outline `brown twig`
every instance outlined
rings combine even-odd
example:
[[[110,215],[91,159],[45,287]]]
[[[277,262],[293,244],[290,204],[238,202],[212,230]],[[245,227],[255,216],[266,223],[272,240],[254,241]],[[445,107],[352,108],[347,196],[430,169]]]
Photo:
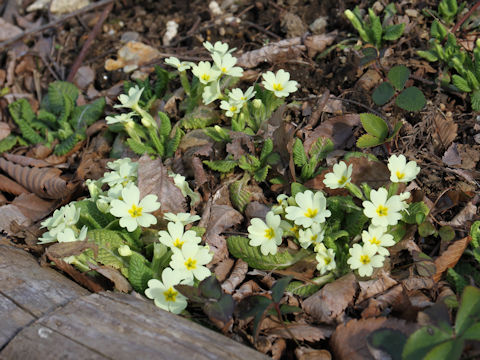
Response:
[[[47,29],[58,26],[58,25],[71,18],[90,11],[99,7],[105,6],[105,5],[113,2],[116,0],[104,0],[94,3],[64,16],[56,20],[42,26],[26,31],[25,31],[20,34],[0,43],[0,49],[6,48],[8,46],[22,39],[27,36],[38,33],[42,32]]]
[[[105,7],[94,27],[90,33],[81,50],[77,58],[72,66],[71,70],[67,78],[67,81],[72,82],[75,75],[82,64],[88,51],[92,44],[95,38],[99,33],[104,22],[113,8],[114,3],[113,1],[109,3]]]
[[[458,30],[463,23],[471,16],[476,9],[480,7],[480,0],[478,0],[476,4],[460,19],[458,23],[457,22],[453,28],[452,28],[451,32],[454,33]]]

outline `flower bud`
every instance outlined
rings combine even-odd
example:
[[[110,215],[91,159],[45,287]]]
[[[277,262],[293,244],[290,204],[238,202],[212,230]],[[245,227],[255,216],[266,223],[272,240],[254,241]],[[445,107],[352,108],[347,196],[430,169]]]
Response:
[[[127,257],[132,255],[132,252],[129,246],[127,245],[123,245],[119,247],[118,250],[119,255],[123,257]]]

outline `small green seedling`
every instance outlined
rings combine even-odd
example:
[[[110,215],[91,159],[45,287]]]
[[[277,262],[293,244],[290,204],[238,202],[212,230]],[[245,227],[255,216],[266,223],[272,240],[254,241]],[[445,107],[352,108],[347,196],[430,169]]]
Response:
[[[377,146],[391,141],[398,133],[403,123],[398,122],[395,126],[392,132],[389,135],[389,131],[387,123],[381,118],[373,114],[367,113],[360,114],[360,119],[363,127],[367,133],[361,136],[357,141],[357,147],[361,148],[365,148]]]
[[[78,89],[71,83],[61,81],[57,81],[50,84],[48,88],[48,93],[42,101],[40,109],[36,115],[26,99],[20,99],[14,102],[9,105],[9,111],[13,119],[18,126],[24,141],[29,144],[43,144],[50,147],[56,143],[54,150],[54,155],[64,155],[71,151],[78,142],[86,138],[86,129],[102,116],[105,104],[105,98],[100,98],[89,104],[77,106],[76,101],[79,95]],[[10,145],[14,142],[9,137]]]
[[[349,20],[358,32],[362,40],[367,43],[374,45],[379,50],[382,46],[384,41],[394,41],[400,38],[403,34],[405,27],[405,23],[399,24],[389,25],[390,21],[396,12],[395,5],[392,3],[387,6],[384,11],[385,15],[382,22],[379,16],[377,16],[372,8],[368,8],[368,16],[367,20],[363,20],[363,17],[357,5],[354,10],[346,10],[344,13]]]
[[[425,98],[421,90],[414,86],[412,86],[405,88],[405,85],[410,75],[410,70],[406,67],[402,65],[398,65],[391,68],[387,76],[388,81],[382,82],[374,91],[372,95],[373,102],[378,105],[383,105],[389,102],[396,94],[395,104],[399,107],[407,111],[419,111],[425,106],[426,102]]]
[[[293,148],[293,160],[296,167],[300,168],[301,172],[299,177],[300,181],[304,182],[314,177],[324,169],[319,167],[319,165],[334,148],[334,144],[330,139],[321,137],[317,139],[307,155],[301,140],[297,138],[294,143]]]

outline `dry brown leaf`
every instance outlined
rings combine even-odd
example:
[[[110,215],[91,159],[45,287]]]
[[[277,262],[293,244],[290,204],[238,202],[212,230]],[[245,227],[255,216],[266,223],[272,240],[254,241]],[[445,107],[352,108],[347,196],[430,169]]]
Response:
[[[285,340],[281,338],[277,338],[274,342],[271,348],[272,358],[272,359],[276,360],[280,360],[282,357],[287,347],[287,344]]]
[[[274,335],[282,337],[286,339],[291,339],[293,334],[294,339],[301,341],[306,341],[315,342],[330,337],[333,331],[333,329],[329,327],[320,327],[304,324],[293,323],[286,325],[289,331],[287,331],[285,327],[281,326],[269,329],[266,333],[269,335]]]
[[[2,191],[15,195],[26,194],[30,192],[22,186],[16,182],[5,176],[0,174],[0,191]]]
[[[398,283],[388,275],[385,271],[381,271],[378,276],[378,278],[366,281],[359,281],[360,293],[357,299],[356,303],[361,303],[361,302],[377,295],[384,292]]]
[[[434,280],[431,278],[424,277],[418,276],[411,276],[406,279],[401,281],[402,284],[405,289],[405,290],[409,291],[425,289],[429,289],[433,288],[434,284]]]
[[[367,338],[369,334],[378,329],[382,328],[386,328],[398,330],[408,336],[416,329],[415,325],[402,320],[390,317],[391,318],[382,318],[355,319],[351,320],[345,324],[340,324],[336,329],[330,341],[335,357],[335,359],[344,360],[358,360],[371,359],[372,355],[368,348]]]
[[[214,273],[218,281],[221,283],[225,281],[235,263],[235,261],[234,260],[230,258],[226,258],[217,264],[214,270]]]
[[[252,201],[250,202],[249,202],[245,209],[245,215],[248,220],[252,219],[253,218],[258,218],[265,219],[266,215],[270,210],[270,207],[269,207],[264,204],[257,201]]]
[[[228,279],[224,281],[221,285],[224,292],[228,294],[232,294],[235,289],[242,283],[245,278],[246,274],[248,270],[248,264],[244,261],[239,258],[236,262],[234,267]]]
[[[328,46],[332,44],[335,39],[338,32],[334,31],[326,34],[320,34],[311,36],[307,36],[304,41],[307,48],[308,57],[312,58],[318,53],[324,51]]]
[[[186,212],[186,201],[181,191],[173,182],[172,178],[168,176],[167,170],[160,159],[153,160],[147,155],[143,155],[138,162],[138,186],[140,190],[140,194],[141,198],[149,194],[157,195],[158,200],[161,204],[161,210],[163,213],[170,212],[175,213]]]
[[[0,192],[0,206],[2,206],[8,202],[7,198]]]
[[[375,87],[382,81],[382,77],[378,71],[371,69],[370,69],[362,75],[358,80],[355,86],[361,88],[362,91],[368,92],[372,91],[374,87]]]
[[[286,269],[282,270],[273,270],[272,272],[276,274],[280,274],[284,276],[293,276],[294,279],[306,282],[309,282],[312,278],[314,273],[317,269],[318,262],[316,260],[313,256],[309,256],[309,257],[302,259]]]
[[[5,138],[9,135],[10,135],[11,131],[9,125],[5,122],[0,122],[0,140],[1,140]]]
[[[461,228],[466,226],[467,223],[475,218],[477,211],[477,206],[472,203],[472,201],[471,201],[466,204],[466,206],[449,222],[445,223],[445,225],[448,225]]]
[[[13,200],[12,204],[18,207],[23,214],[34,222],[35,222],[44,218],[49,214],[56,208],[58,204],[58,200],[46,200],[42,199],[34,194],[30,193],[28,194],[22,194],[17,197]]]
[[[467,170],[471,170],[476,168],[477,164],[480,160],[480,145],[458,144],[457,146],[459,154],[461,158],[461,163],[460,168]]]
[[[15,235],[15,231],[11,230],[11,226],[13,222],[23,227],[26,227],[32,224],[31,220],[23,215],[19,208],[12,204],[7,204],[9,205],[4,205],[0,207],[0,232],[4,232],[10,235]]]
[[[209,211],[204,212],[201,222],[206,223],[206,232],[204,237],[205,241],[209,246],[214,255],[211,264],[215,264],[229,256],[228,250],[225,237],[220,235],[221,233],[235,225],[239,224],[243,220],[243,216],[237,211],[230,206],[226,205],[211,205]]]
[[[329,351],[324,349],[318,350],[310,348],[304,347],[297,347],[295,350],[295,355],[297,359],[298,360],[330,360],[333,358],[332,357]]]
[[[10,23],[5,21],[4,19],[0,18],[0,42],[2,42],[22,33],[22,30],[18,27]]]
[[[434,130],[433,136],[435,143],[437,149],[447,149],[457,136],[458,125],[455,123],[451,117],[445,117],[441,114],[437,113],[433,120]]]
[[[29,166],[38,168],[47,167],[51,166],[51,164],[43,160],[21,155],[6,153],[4,153],[3,156],[6,159],[14,163],[24,166]]]
[[[118,50],[117,60],[107,59],[105,63],[105,69],[108,71],[113,71],[122,68],[126,72],[130,72],[145,64],[149,63],[160,58],[160,52],[156,49],[143,43],[135,41],[130,41]]]
[[[363,310],[361,314],[361,318],[377,317],[381,315],[385,309],[389,307],[394,308],[401,307],[403,298],[403,289],[402,285],[398,284],[388,290],[383,294],[375,298],[369,298],[367,306]],[[409,307],[411,305],[408,303]],[[399,311],[402,313],[404,311]]]
[[[121,292],[128,293],[132,291],[132,287],[127,279],[121,274],[119,270],[110,267],[104,266],[92,266],[92,264],[88,264],[91,269],[96,271],[102,275],[106,278],[113,282],[115,289]]]
[[[243,299],[255,293],[257,293],[261,291],[262,290],[258,284],[253,280],[249,280],[241,285],[235,292],[232,296],[237,303],[241,301]]]
[[[471,240],[470,235],[464,238],[456,241],[452,244],[434,261],[436,268],[436,272],[432,279],[436,282],[440,280],[444,271],[455,266],[459,260],[463,253],[465,249]]]
[[[87,149],[83,151],[81,159],[76,172],[76,176],[81,179],[98,179],[103,176],[103,175],[106,170],[106,164],[108,161],[109,153],[111,148],[104,136],[96,136],[91,141]]]
[[[30,191],[43,198],[52,199],[64,199],[69,197],[75,190],[78,185],[71,182],[68,183],[60,177],[61,170],[53,168],[32,168],[15,164],[3,158],[0,158],[0,168],[20,184]]]
[[[337,317],[343,313],[347,306],[352,303],[358,286],[354,273],[350,273],[326,285],[316,293],[306,299],[303,303],[303,309],[307,314],[312,316],[316,321],[331,324],[335,323]]]
[[[84,241],[73,241],[75,242],[70,242],[56,243],[51,245],[46,248],[45,253],[49,256],[53,258],[57,258],[61,259],[67,257],[81,254],[84,250],[90,249],[94,252],[94,256],[97,257],[98,250],[98,246],[92,242]]]
[[[460,156],[457,147],[457,145],[454,141],[448,148],[442,157],[442,162],[448,166],[460,165],[462,162],[462,160]]]

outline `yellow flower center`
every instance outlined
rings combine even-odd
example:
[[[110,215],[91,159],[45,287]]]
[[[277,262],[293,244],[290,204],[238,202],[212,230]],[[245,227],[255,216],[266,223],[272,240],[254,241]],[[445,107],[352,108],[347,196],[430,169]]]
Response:
[[[176,291],[171,287],[168,290],[164,291],[163,295],[164,295],[166,301],[175,302],[178,292]]]
[[[196,267],[197,260],[194,260],[190,258],[188,258],[184,264],[186,266],[187,270],[191,270],[196,269],[197,265]]]
[[[179,237],[178,239],[177,237],[173,243],[173,247],[174,246],[180,249],[181,249],[184,242],[185,241],[180,241]]]
[[[222,73],[226,73],[227,72],[227,68],[226,67],[222,67],[221,70]]]
[[[327,265],[331,262],[331,258],[329,257],[324,257],[324,261],[325,265]]]
[[[272,86],[275,91],[282,91],[284,88],[282,84],[278,83],[274,83]]]
[[[270,228],[269,228],[265,230],[265,235],[263,236],[269,240],[273,239],[275,236],[275,234],[274,229]]]
[[[380,241],[375,237],[374,237],[370,239],[370,243],[376,245],[380,245]]]
[[[346,176],[342,176],[338,181],[338,184],[341,185],[345,184],[347,182],[348,178]]]
[[[313,235],[311,237],[311,241],[314,242],[317,240],[318,234]]]
[[[370,257],[367,255],[364,255],[360,256],[360,262],[365,265],[369,263],[370,263]]]
[[[201,75],[201,79],[207,81],[210,79],[210,75],[206,73],[205,73]]]
[[[243,101],[246,101],[248,99],[244,96],[243,95],[240,99]]]
[[[314,209],[308,208],[306,212],[304,214],[305,217],[314,218],[317,214],[318,213],[318,209]]]
[[[134,203],[129,211],[128,209],[128,212],[132,218],[140,217],[142,214],[142,207],[137,207]]]
[[[380,216],[387,216],[388,214],[388,208],[382,205],[379,205],[376,211],[377,215]]]
[[[230,109],[231,112],[236,112],[238,108],[236,107],[238,106],[231,106]]]
[[[399,180],[400,180],[405,177],[405,174],[399,171],[396,171],[396,175]]]

